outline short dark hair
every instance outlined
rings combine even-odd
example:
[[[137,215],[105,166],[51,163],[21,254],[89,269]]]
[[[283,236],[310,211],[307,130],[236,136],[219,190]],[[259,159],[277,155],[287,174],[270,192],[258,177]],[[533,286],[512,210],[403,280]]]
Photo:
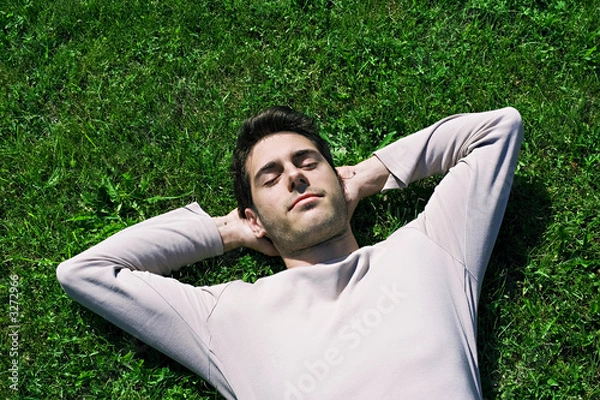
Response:
[[[240,127],[233,155],[232,168],[234,184],[234,191],[238,206],[238,210],[241,218],[245,218],[245,209],[254,207],[251,191],[250,178],[246,166],[247,159],[255,144],[267,136],[282,132],[292,132],[308,138],[315,146],[334,171],[335,167],[328,144],[319,134],[319,130],[315,120],[286,106],[274,106],[244,121]]]

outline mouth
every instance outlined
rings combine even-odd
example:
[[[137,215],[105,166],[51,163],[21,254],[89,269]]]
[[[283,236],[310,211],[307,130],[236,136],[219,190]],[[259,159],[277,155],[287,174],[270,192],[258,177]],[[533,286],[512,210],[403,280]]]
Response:
[[[323,195],[322,194],[314,193],[306,193],[297,197],[289,208],[289,210],[295,209],[294,208],[298,205],[302,205],[306,204],[310,202],[314,199],[323,197]]]

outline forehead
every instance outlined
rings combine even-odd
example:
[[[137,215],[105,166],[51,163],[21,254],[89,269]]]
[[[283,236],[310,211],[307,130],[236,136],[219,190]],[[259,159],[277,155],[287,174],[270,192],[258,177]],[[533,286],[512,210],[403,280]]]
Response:
[[[304,136],[293,132],[282,132],[267,136],[256,143],[249,154],[246,164],[247,172],[252,176],[262,167],[268,163],[292,157],[295,152],[306,149],[318,150],[312,141]]]

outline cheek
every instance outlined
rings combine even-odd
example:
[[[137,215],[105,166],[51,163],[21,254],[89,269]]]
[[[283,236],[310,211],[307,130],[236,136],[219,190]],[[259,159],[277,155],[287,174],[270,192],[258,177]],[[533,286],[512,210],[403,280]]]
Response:
[[[280,197],[273,188],[269,188],[271,189],[266,189],[257,191],[253,191],[253,202],[256,208],[260,211],[267,211],[276,204],[277,199]]]
[[[343,184],[338,175],[334,175],[328,179],[328,186],[331,190],[336,192],[341,190],[343,193],[344,189]]]

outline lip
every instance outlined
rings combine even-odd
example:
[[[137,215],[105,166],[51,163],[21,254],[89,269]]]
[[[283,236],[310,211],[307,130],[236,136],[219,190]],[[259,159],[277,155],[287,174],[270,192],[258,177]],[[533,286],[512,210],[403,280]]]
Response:
[[[291,210],[299,203],[307,199],[315,198],[319,198],[323,196],[316,193],[307,193],[302,195],[301,195],[296,198],[290,207],[289,210]]]

